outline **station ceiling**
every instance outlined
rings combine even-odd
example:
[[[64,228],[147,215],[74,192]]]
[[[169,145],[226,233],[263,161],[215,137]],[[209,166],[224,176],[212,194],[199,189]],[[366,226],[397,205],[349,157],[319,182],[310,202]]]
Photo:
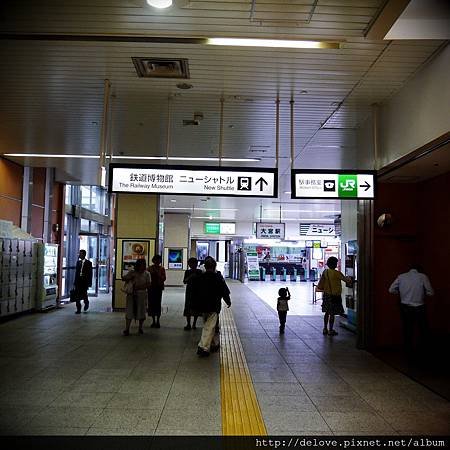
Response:
[[[229,165],[271,167],[275,166],[275,99],[280,98],[280,199],[287,209],[302,209],[285,192],[290,192],[290,99],[294,100],[295,168],[372,169],[360,166],[356,138],[357,130],[369,115],[373,104],[387,102],[446,42],[431,40],[383,41],[365,37],[387,3],[383,0],[279,0],[175,1],[171,9],[159,10],[148,6],[145,0],[4,0],[0,6],[0,153],[31,153],[61,155],[99,155],[102,122],[104,79],[111,82],[111,111],[108,153],[117,156],[165,156],[168,149],[171,157],[209,157],[218,155],[220,128],[220,99],[224,98],[223,157],[228,158],[257,158],[257,162],[223,163]],[[22,164],[56,167],[59,180],[86,184],[97,184],[98,160],[77,158],[10,158]],[[339,49],[301,49],[212,46],[191,39],[215,37],[322,40],[339,44]],[[139,79],[131,57],[184,58],[188,60],[190,79]],[[208,204],[221,208],[243,206],[241,200],[215,200]],[[192,199],[163,198],[163,206],[190,206]],[[257,217],[259,205],[254,202],[244,215],[243,220]],[[203,116],[198,125],[183,125],[183,120],[192,120],[197,112]],[[167,147],[168,105],[170,101],[170,143]],[[331,202],[321,208],[332,212],[338,206]],[[179,82],[192,85],[191,89],[178,89]],[[199,207],[209,200],[198,198],[194,203]],[[264,204],[273,209],[274,202],[265,199]],[[332,214],[319,212],[313,219]]]

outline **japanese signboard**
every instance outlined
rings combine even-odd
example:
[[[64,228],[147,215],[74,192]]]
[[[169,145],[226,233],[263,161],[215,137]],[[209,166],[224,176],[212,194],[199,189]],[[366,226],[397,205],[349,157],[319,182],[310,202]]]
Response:
[[[249,280],[259,280],[260,276],[259,269],[259,265],[258,256],[257,252],[247,252],[247,260],[248,276]]]
[[[205,222],[204,225],[204,230],[205,234],[235,234],[235,223],[219,223]]]
[[[309,227],[305,234],[308,236],[335,236],[335,229],[334,224],[309,224]]]
[[[281,239],[285,238],[285,223],[256,223],[256,238]]]
[[[375,195],[375,176],[374,172],[368,171],[361,173],[353,171],[337,171],[303,170],[292,170],[291,186],[292,198],[328,198],[351,199],[373,199]]]
[[[161,194],[194,195],[252,197],[278,197],[277,169],[247,169],[227,167],[175,166],[160,166],[152,165],[130,166],[119,164],[110,164],[109,175],[109,192]]]

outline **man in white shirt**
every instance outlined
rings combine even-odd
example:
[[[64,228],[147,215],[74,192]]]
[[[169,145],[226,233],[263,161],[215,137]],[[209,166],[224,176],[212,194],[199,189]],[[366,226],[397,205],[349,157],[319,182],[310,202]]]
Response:
[[[413,339],[416,326],[419,332],[419,337],[418,344],[425,344],[427,333],[427,328],[425,304],[425,296],[431,296],[435,294],[427,276],[421,272],[418,265],[412,265],[410,271],[400,274],[391,285],[389,289],[390,294],[400,294],[400,308],[403,326],[405,346],[407,354],[412,354],[413,350]]]

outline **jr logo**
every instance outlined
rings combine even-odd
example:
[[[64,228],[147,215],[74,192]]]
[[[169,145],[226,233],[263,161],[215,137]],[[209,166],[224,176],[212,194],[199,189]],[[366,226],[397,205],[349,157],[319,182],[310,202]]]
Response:
[[[357,197],[357,175],[339,175],[339,197]]]

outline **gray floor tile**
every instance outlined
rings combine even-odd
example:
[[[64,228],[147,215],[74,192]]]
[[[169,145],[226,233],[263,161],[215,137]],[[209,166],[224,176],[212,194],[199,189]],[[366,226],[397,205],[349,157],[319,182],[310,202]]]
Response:
[[[58,396],[49,406],[56,407],[69,407],[73,406],[80,407],[85,407],[104,408],[110,401],[114,394],[112,393],[84,392],[76,392],[68,391],[70,392],[65,392]]]
[[[297,381],[297,380],[293,373],[289,369],[278,371],[276,368],[271,370],[257,371],[255,370],[250,372],[253,382],[257,383],[260,382],[283,382],[292,383]]]
[[[142,392],[144,393],[157,392],[161,392],[168,393],[170,389],[173,382],[172,379],[155,379],[147,381],[140,381],[128,379],[123,382],[120,386],[117,392],[122,393],[129,393],[134,394]]]
[[[305,392],[301,386],[298,382],[294,383],[263,382],[254,382],[253,384],[257,394],[262,394],[282,396],[288,396],[305,394]]]
[[[331,395],[353,395],[354,392],[351,386],[343,382],[341,383],[326,383],[322,384],[312,383],[305,383],[301,383],[302,388],[303,388],[309,397],[314,398],[318,396]]]
[[[0,405],[21,406],[47,406],[61,393],[58,391],[44,391],[40,390],[30,391],[12,390],[8,390],[10,391],[2,393],[0,400]]]
[[[289,411],[282,414],[278,412],[264,414],[264,419],[268,433],[269,434],[276,434],[280,431],[292,430],[311,431],[321,432],[325,434],[331,431],[327,424],[318,412],[289,412]]]
[[[258,394],[258,401],[264,415],[266,412],[273,413],[278,412],[282,416],[285,412],[306,411],[312,411],[316,412],[317,410],[315,406],[307,395],[305,394],[286,396],[271,395],[263,394]]]
[[[430,412],[421,412],[383,412],[383,417],[395,430],[409,433],[410,432],[420,432],[423,434],[431,433],[435,434],[448,435],[450,434],[450,414],[442,414]]]
[[[92,381],[87,377],[79,380],[68,388],[71,392],[77,392],[81,393],[85,392],[102,393],[111,393],[118,392],[121,387],[126,381],[118,378],[101,380],[97,379]]]
[[[371,392],[367,393],[361,392],[360,394],[363,399],[375,409],[382,412],[403,411],[418,412],[427,410],[425,403],[418,399],[405,394],[401,394],[390,392]]]
[[[39,436],[84,436],[87,432],[89,428],[87,427],[60,427],[62,426],[54,427],[49,427],[41,426],[43,427],[36,426],[32,426],[24,429],[21,433],[22,435]]]
[[[361,411],[370,412],[375,412],[375,410],[366,402],[360,397],[356,395],[352,396],[327,395],[327,396],[313,396],[313,402],[317,408],[321,412],[363,412]]]
[[[133,409],[113,408],[106,408],[95,418],[91,426],[95,428],[101,428],[113,430],[130,430],[139,431],[145,434],[152,434],[158,422],[161,412],[159,409],[155,410],[144,409],[140,410]]]
[[[47,407],[44,413],[39,414],[33,418],[30,424],[31,427],[42,428],[63,428],[67,427],[84,428],[90,427],[93,423],[96,417],[102,412],[102,408],[84,407]]]
[[[110,399],[106,406],[109,408],[139,409],[137,410],[147,409],[162,410],[167,400],[168,393],[164,392],[155,391],[153,392],[131,393],[115,393]]]
[[[351,431],[355,433],[376,432],[380,434],[391,434],[394,430],[385,420],[375,413],[369,412],[323,412],[322,416],[333,431]]]
[[[127,429],[123,428],[111,428],[113,429],[106,428],[90,427],[86,433],[86,436],[152,436],[155,430],[152,428],[147,428],[144,432],[140,429],[128,428]]]

